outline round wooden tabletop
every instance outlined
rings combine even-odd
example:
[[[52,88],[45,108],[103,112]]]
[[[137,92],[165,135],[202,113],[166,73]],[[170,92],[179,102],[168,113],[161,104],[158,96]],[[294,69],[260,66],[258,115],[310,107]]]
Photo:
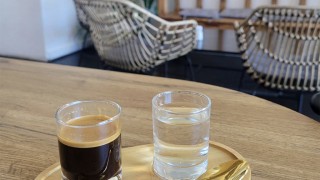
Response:
[[[234,149],[240,153],[248,160],[252,170],[252,179],[291,179],[318,179],[320,175],[320,124],[309,118],[286,108],[265,100],[238,92],[210,85],[179,80],[99,70],[65,66],[0,58],[0,179],[34,179],[38,174],[51,165],[58,162],[58,153],[54,114],[57,108],[66,103],[77,100],[101,100],[108,99],[118,102],[123,108],[122,116],[123,124],[122,138],[124,147],[128,147],[152,143],[152,133],[151,100],[154,95],[160,92],[170,90],[191,90],[201,92],[209,96],[212,100],[211,127],[211,139],[224,144]]]

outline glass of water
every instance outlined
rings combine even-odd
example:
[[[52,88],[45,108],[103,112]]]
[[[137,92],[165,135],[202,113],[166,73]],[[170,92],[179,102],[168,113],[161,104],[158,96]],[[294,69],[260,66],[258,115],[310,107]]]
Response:
[[[152,99],[153,115],[153,128],[154,152],[153,169],[157,175],[164,179],[196,179],[206,171],[208,162],[209,138],[210,120],[211,102],[210,98],[203,94],[190,91],[169,91],[158,94]]]

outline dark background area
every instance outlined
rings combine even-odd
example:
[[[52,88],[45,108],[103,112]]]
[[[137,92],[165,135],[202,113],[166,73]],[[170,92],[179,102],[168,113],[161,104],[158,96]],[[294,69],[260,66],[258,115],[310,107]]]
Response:
[[[307,92],[302,94],[298,92],[284,92],[265,88],[259,85],[247,75],[242,67],[242,61],[238,53],[234,53],[216,52],[200,50],[195,50],[188,54],[188,56],[192,62],[188,61],[186,57],[182,57],[162,64],[149,72],[140,73],[130,72],[129,73],[143,74],[155,76],[179,79],[194,81],[224,87],[260,97],[302,113],[307,116],[320,122],[320,116],[315,114],[310,107],[310,100],[313,93]],[[51,63],[75,66],[125,72],[122,70],[106,66],[100,58],[94,48],[91,47],[75,53],[52,61]],[[300,100],[302,102],[299,107]]]

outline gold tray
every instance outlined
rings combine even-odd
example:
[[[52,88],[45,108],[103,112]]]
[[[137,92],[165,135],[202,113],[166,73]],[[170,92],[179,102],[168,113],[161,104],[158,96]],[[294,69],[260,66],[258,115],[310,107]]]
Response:
[[[153,145],[151,144],[146,145],[124,148],[122,150],[122,170],[123,168],[122,174],[124,180],[130,179],[149,180],[156,180],[160,179],[153,172],[152,166],[153,154]],[[222,163],[227,162],[225,161],[240,159],[244,159],[239,153],[232,149],[220,143],[214,142],[210,142],[209,157],[209,161],[208,168],[216,167]],[[51,166],[38,175],[35,180],[60,180],[61,178],[60,167],[60,163],[56,163]],[[251,172],[250,167],[247,175],[242,180],[251,180]]]

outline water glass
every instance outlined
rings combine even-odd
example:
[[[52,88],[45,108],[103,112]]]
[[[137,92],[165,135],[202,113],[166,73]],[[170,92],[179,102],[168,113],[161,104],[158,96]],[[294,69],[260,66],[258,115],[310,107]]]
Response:
[[[158,94],[152,99],[153,119],[153,129],[154,151],[153,168],[155,173],[163,179],[195,179],[205,172],[206,173],[208,161],[209,139],[210,120],[211,102],[210,98],[203,94],[190,91],[169,91]]]
[[[121,156],[120,152],[121,144],[121,127],[120,118],[121,108],[117,103],[110,101],[77,101],[65,105],[58,109],[56,115],[57,131],[62,178],[63,179],[71,180],[86,179],[98,180],[103,179],[107,180],[112,178],[115,179],[121,179]]]

